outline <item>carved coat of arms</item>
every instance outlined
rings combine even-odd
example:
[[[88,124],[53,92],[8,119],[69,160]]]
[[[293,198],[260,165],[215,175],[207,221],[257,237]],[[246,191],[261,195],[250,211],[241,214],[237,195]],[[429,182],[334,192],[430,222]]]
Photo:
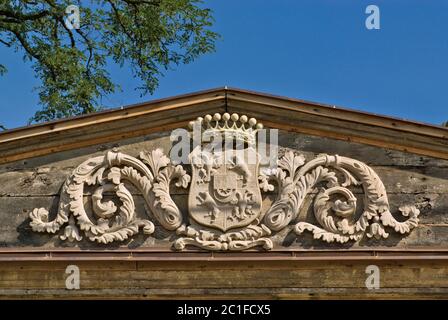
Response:
[[[224,232],[233,229],[246,226],[255,220],[260,216],[262,199],[260,189],[258,183],[258,163],[251,164],[244,159],[244,155],[239,156],[237,151],[225,151],[218,153],[201,152],[199,148],[194,150],[191,157],[192,169],[192,179],[189,196],[189,209],[191,217],[199,224],[218,229]]]
[[[181,251],[189,247],[197,247],[208,250],[243,250],[260,246],[266,250],[274,248],[271,236],[287,228],[298,236],[307,230],[317,239],[328,242],[340,242],[357,241],[364,237],[387,238],[386,226],[402,234],[409,232],[418,224],[419,209],[409,204],[399,208],[403,215],[408,217],[407,221],[399,222],[391,214],[386,191],[381,180],[372,168],[357,160],[341,156],[321,155],[307,163],[302,155],[288,151],[278,158],[277,167],[262,171],[259,154],[256,149],[257,132],[264,127],[253,118],[226,113],[206,116],[190,123],[191,129],[198,123],[204,135],[211,135],[226,144],[228,137],[243,147],[215,148],[221,144],[212,143],[209,139],[194,148],[188,156],[191,175],[187,172],[187,165],[174,164],[160,149],[141,152],[138,158],[121,153],[115,150],[98,157],[89,159],[80,165],[66,181],[62,189],[58,213],[53,220],[49,221],[49,212],[44,208],[35,208],[30,215],[32,230],[39,232],[56,233],[65,225],[64,233],[60,235],[61,240],[81,241],[84,235],[90,241],[106,244],[115,241],[123,241],[135,235],[142,229],[145,234],[152,234],[155,229],[154,218],[160,227],[177,235],[172,247]],[[188,212],[182,212],[169,193],[172,184],[188,190]],[[133,195],[126,186],[131,183],[143,196],[147,209],[151,211],[145,219],[137,217]],[[299,214],[306,196],[315,193],[313,207],[315,222],[299,221]],[[362,209],[357,211],[357,199],[350,187],[361,187],[364,192]],[[263,193],[267,191],[276,193],[276,198],[269,207],[263,207]],[[91,212],[87,212],[84,197],[86,187],[94,189],[91,196]],[[115,192],[117,200],[105,200],[105,192]]]

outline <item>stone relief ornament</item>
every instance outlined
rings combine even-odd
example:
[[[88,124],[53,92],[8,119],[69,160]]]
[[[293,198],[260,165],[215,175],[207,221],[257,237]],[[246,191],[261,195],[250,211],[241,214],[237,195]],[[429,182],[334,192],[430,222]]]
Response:
[[[152,234],[156,225],[176,235],[173,245],[174,249],[181,250],[191,247],[220,251],[230,250],[235,251],[259,247],[268,250],[273,248],[272,236],[286,228],[290,228],[298,236],[305,232],[311,232],[314,238],[322,241],[343,243],[359,240],[364,237],[381,239],[389,236],[387,227],[401,234],[409,233],[418,223],[419,210],[413,205],[402,206],[398,209],[407,220],[398,222],[391,213],[386,190],[381,180],[374,170],[361,161],[337,155],[321,155],[306,163],[303,155],[288,150],[277,161],[277,166],[273,168],[263,167],[260,162],[261,157],[256,148],[257,134],[263,127],[256,119],[226,113],[206,116],[190,123],[190,129],[198,124],[202,132],[203,141],[193,149],[188,158],[191,169],[191,177],[182,165],[173,163],[160,149],[141,152],[138,159],[113,149],[102,156],[89,159],[74,170],[62,187],[57,216],[49,222],[49,212],[44,208],[35,208],[30,214],[32,231],[56,234],[64,226],[60,240],[81,241],[84,237],[90,241],[104,244],[123,241],[139,233]],[[188,212],[182,212],[170,195],[171,184],[188,190]],[[143,195],[147,211],[145,219],[137,218],[133,194],[128,188],[129,183]],[[314,222],[300,221],[299,215],[306,197],[314,194],[313,206]],[[230,138],[243,145],[244,154],[237,148],[216,148],[209,137],[226,139]],[[276,198],[269,208],[262,208],[263,195],[268,192],[275,192]],[[363,190],[362,207],[358,210],[358,200],[352,189]],[[117,200],[107,200],[104,196],[113,193]],[[93,190],[90,197],[86,196],[85,188]],[[86,198],[92,203],[86,205]]]

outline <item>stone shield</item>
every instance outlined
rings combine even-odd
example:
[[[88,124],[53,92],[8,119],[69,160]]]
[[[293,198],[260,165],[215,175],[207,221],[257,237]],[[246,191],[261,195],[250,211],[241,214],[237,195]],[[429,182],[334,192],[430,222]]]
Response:
[[[242,151],[230,150],[219,152],[209,152],[195,149],[190,157],[192,166],[192,182],[188,199],[189,213],[192,219],[201,225],[226,232],[231,229],[247,226],[260,216],[262,200],[258,180],[259,156],[251,149],[255,157],[247,157],[248,149]]]

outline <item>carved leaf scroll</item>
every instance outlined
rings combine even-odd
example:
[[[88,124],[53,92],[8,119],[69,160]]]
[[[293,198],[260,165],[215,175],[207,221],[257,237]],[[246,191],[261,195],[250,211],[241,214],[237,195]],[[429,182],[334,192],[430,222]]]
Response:
[[[142,193],[147,206],[152,212],[154,216],[165,229],[172,230],[180,226],[182,222],[182,215],[169,194],[169,185],[175,178],[177,186],[187,188],[190,178],[181,166],[173,166],[159,148],[149,153],[141,153],[140,157],[142,160],[115,151],[109,152],[104,156],[87,160],[74,170],[73,174],[68,178],[63,187],[57,215],[53,221],[48,222],[48,211],[43,208],[36,208],[30,213],[31,226],[34,231],[41,232],[55,233],[65,224],[70,221],[61,237],[62,240],[81,241],[80,230],[92,241],[105,244],[115,241],[123,241],[138,233],[141,227],[146,235],[154,232],[154,223],[147,219],[140,219],[136,217],[134,199],[124,182],[130,183]],[[100,185],[92,195],[93,218],[87,214],[84,203],[84,186]],[[104,192],[114,192],[121,203],[119,207],[112,201],[103,202]]]
[[[326,182],[328,189],[322,188],[314,200],[314,214],[320,225],[316,225],[306,222],[297,222],[294,229],[298,236],[305,231],[311,231],[314,238],[329,242],[345,243],[351,240],[360,240],[367,231],[367,237],[387,238],[388,234],[383,227],[391,226],[397,232],[406,233],[417,226],[419,210],[414,206],[405,206],[400,210],[403,216],[410,216],[405,222],[398,222],[391,214],[385,188],[381,180],[372,168],[361,162],[353,159],[339,156],[321,156],[301,166],[301,161],[295,160],[296,156],[290,150],[279,162],[279,169],[272,178],[276,180],[279,186],[279,196],[265,215],[265,225],[275,231],[281,230],[297,217],[299,210],[306,195],[314,189],[321,182]],[[364,206],[362,214],[357,218],[355,216],[357,199],[348,187],[360,184],[364,191]],[[337,172],[346,178],[341,184],[337,177]],[[343,199],[331,200],[336,194]]]

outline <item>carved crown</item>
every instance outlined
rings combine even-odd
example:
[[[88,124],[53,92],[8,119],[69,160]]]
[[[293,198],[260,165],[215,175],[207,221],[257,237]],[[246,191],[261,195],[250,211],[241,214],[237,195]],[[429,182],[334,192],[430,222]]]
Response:
[[[201,138],[207,141],[210,137],[221,136],[222,140],[227,139],[232,139],[250,144],[255,144],[257,132],[263,128],[263,123],[257,123],[256,118],[249,118],[245,115],[239,115],[235,113],[231,115],[228,113],[215,113],[213,116],[209,114],[203,117],[198,117],[196,120],[189,123],[189,128],[192,129],[196,126],[201,128]]]

